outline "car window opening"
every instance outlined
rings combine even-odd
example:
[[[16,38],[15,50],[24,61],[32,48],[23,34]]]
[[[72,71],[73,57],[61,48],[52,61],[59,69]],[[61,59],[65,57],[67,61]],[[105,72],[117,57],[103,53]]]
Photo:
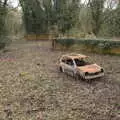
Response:
[[[64,59],[61,61],[65,63],[65,60]]]
[[[83,66],[91,64],[89,62],[84,60],[85,59],[74,59],[77,66]]]
[[[72,60],[71,59],[67,59],[69,60],[66,60],[66,64],[73,66],[74,64]]]

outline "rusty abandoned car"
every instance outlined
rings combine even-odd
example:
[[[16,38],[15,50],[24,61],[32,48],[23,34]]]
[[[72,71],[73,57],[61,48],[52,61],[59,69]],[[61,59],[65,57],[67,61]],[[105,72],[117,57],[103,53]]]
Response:
[[[61,57],[59,61],[59,68],[61,72],[66,73],[69,75],[70,75],[76,78],[77,79],[81,79],[88,80],[97,78],[102,77],[104,76],[104,72],[103,68],[98,65],[95,63],[90,62],[90,60],[88,56],[80,54],[69,54],[61,56]]]

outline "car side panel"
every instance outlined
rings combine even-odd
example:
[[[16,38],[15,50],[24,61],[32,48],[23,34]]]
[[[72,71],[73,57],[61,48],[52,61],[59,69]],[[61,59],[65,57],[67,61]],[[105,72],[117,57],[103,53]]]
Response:
[[[72,76],[74,75],[74,67],[66,64],[66,70],[69,75]]]
[[[65,63],[61,63],[61,65],[64,70],[64,72],[71,76],[73,76],[74,71],[74,67],[69,65]]]

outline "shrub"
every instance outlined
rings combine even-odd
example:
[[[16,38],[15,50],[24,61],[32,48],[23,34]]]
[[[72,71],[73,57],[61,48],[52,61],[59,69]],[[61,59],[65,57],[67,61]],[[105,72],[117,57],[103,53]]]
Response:
[[[97,52],[95,51],[102,53],[100,52],[105,53],[110,53],[111,50],[116,48],[120,49],[120,41],[114,41],[107,39],[102,39],[104,40],[98,39],[78,39],[80,40],[76,39],[58,39],[57,38],[56,43],[61,44],[61,45],[67,47],[65,48],[69,48],[73,46],[74,45],[76,45],[80,47],[81,45],[85,47],[84,48],[85,50],[90,49],[92,50],[90,51]]]
[[[0,49],[4,48],[6,45],[10,44],[11,41],[9,37],[5,36],[7,37],[3,36],[0,36]]]

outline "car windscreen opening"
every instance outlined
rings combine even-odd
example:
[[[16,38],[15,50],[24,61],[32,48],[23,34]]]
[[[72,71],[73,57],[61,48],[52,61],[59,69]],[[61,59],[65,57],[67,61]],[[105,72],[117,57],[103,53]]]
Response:
[[[82,66],[89,65],[91,63],[87,60],[83,59],[74,59],[75,62],[77,66]]]

